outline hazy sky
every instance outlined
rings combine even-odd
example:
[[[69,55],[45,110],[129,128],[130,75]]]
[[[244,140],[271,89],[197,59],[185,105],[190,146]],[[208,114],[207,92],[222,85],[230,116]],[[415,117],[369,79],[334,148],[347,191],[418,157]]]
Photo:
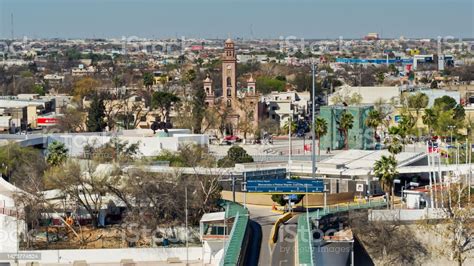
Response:
[[[184,36],[190,37],[224,38],[228,36],[250,38],[278,38],[282,36],[292,36],[308,38],[358,38],[369,32],[379,32],[384,37],[434,37],[439,36],[474,37],[474,0],[291,0],[125,0],[0,0],[0,38],[11,38],[11,13],[14,13],[14,32],[16,38],[26,36],[31,38],[46,37],[114,37],[118,38],[134,36],[152,38]]]

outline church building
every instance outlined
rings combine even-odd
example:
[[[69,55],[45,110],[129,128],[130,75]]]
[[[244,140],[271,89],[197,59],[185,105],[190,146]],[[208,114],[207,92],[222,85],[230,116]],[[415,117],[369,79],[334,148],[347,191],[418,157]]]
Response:
[[[264,118],[264,102],[259,100],[261,95],[256,91],[256,82],[252,76],[247,80],[246,87],[242,88],[237,88],[237,60],[234,43],[231,39],[225,40],[224,52],[222,56],[222,96],[216,97],[215,91],[213,86],[213,82],[208,75],[203,82],[204,89],[206,93],[206,105],[210,107],[216,107],[222,113],[225,120],[225,135],[236,135],[242,137],[247,137],[254,134],[258,127],[259,122]]]

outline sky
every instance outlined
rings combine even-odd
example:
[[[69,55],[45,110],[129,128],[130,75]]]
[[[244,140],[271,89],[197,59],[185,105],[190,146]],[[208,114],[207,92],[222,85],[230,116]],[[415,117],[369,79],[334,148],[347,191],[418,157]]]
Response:
[[[11,38],[11,14],[13,13],[15,39],[22,37],[33,38],[128,38],[134,36],[142,38],[167,38],[171,37],[202,38],[276,38],[292,36],[308,39],[317,38],[360,38],[370,32],[377,32],[384,38],[397,38],[401,36],[421,38],[452,36],[456,38],[467,38],[474,37],[474,0],[290,0],[0,0],[0,38]]]

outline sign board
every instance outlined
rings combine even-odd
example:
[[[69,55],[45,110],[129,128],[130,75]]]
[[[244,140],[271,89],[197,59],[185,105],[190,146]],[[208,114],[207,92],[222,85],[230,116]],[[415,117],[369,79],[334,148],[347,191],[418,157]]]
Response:
[[[247,184],[246,186],[247,192],[254,193],[277,193],[298,194],[311,193],[324,192],[324,184],[322,180],[307,180],[297,179],[299,180],[291,179],[275,179],[271,180],[247,180]]]
[[[356,192],[363,192],[364,190],[364,184],[358,183],[360,184],[356,184]]]
[[[57,118],[51,117],[39,117],[38,116],[37,121],[38,126],[55,125],[56,125],[58,121]]]

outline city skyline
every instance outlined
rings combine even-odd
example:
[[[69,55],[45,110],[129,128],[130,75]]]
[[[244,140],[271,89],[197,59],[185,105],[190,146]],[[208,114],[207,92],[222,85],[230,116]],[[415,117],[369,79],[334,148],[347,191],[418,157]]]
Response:
[[[346,0],[331,1],[323,0],[316,1],[302,0],[259,0],[255,1],[241,0],[218,1],[214,0],[191,1],[187,0],[165,0],[153,1],[145,0],[133,1],[91,0],[81,1],[73,0],[69,1],[51,0],[36,1],[26,0],[2,0],[0,4],[1,23],[0,38],[12,38],[11,15],[13,13],[14,33],[15,38],[27,37],[31,39],[38,38],[118,38],[134,36],[154,39],[186,36],[186,38],[243,38],[247,39],[258,38],[276,39],[291,36],[308,39],[333,39],[341,37],[348,39],[360,38],[369,32],[377,32],[384,38],[396,38],[403,36],[410,38],[430,38],[450,36],[457,38],[473,38],[474,13],[472,0],[457,0],[448,2],[423,0],[409,1],[383,1],[363,0],[356,3]]]

